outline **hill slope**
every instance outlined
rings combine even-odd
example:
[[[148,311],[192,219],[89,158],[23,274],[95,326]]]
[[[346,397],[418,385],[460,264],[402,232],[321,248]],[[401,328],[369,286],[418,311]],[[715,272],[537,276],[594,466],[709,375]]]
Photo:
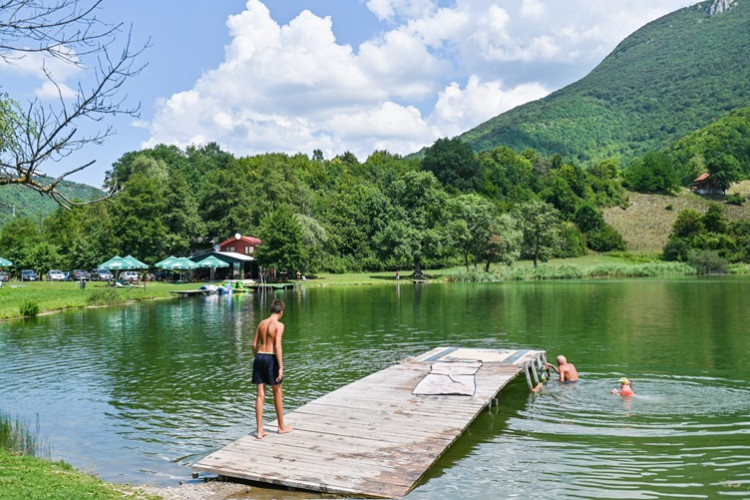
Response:
[[[459,136],[477,151],[505,145],[519,151],[530,146],[545,155],[558,154],[586,163],[614,156],[625,162],[642,153],[664,148],[676,139],[710,123],[732,109],[745,106],[750,102],[750,65],[746,64],[750,46],[750,0],[713,0],[682,9],[650,23],[628,37],[586,77],[544,98],[513,109]],[[712,6],[732,4],[726,11],[712,12]]]
[[[14,217],[26,217],[39,222],[45,217],[58,208],[58,204],[50,198],[42,195],[30,189],[16,185],[0,186],[0,228]],[[60,192],[72,200],[76,199],[85,201],[95,199],[104,196],[104,192],[91,186],[67,181],[62,181],[58,189]]]

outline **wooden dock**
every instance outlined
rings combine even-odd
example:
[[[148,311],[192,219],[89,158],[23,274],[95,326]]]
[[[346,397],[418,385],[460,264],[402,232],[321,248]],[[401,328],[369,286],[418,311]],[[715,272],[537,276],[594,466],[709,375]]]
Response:
[[[254,432],[201,459],[192,466],[196,470],[214,473],[222,476],[345,496],[391,498],[404,496],[413,488],[423,475],[484,409],[492,405],[499,391],[524,370],[531,388],[531,378],[541,377],[543,364],[547,360],[544,351],[470,349],[446,347],[438,348],[365,377],[285,414],[285,422],[294,427],[294,432],[278,435],[274,424],[264,426],[268,435],[261,440],[255,438]]]

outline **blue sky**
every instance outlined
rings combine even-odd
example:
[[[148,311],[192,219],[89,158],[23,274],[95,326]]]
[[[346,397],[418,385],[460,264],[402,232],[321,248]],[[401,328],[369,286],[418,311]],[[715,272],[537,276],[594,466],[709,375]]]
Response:
[[[139,60],[148,66],[126,85],[127,103],[141,103],[140,118],[120,117],[109,121],[116,133],[101,146],[91,145],[57,165],[44,166],[47,173],[56,174],[95,158],[96,164],[70,178],[99,187],[112,163],[127,152],[164,143],[184,147],[213,141],[238,156],[267,152],[310,153],[321,148],[326,159],[349,150],[363,160],[376,149],[405,155],[444,137],[452,137],[522,103],[539,98],[586,75],[625,37],[651,20],[695,2],[682,0],[608,0],[601,2],[577,0],[262,0],[179,1],[175,0],[106,0],[99,14],[100,19],[131,25],[134,46],[151,38],[151,46]],[[37,61],[13,65],[0,62],[1,88],[20,102],[42,96],[40,72],[30,69]],[[59,75],[73,89],[81,77],[76,71],[61,69]]]

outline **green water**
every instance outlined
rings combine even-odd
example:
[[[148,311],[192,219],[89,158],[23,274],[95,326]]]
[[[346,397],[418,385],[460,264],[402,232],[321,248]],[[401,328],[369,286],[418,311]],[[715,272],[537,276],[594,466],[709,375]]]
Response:
[[[501,394],[500,406],[482,415],[407,497],[411,499],[556,496],[563,498],[681,498],[750,497],[750,279],[707,279],[380,286],[300,289],[267,295],[197,298],[155,302],[123,308],[86,310],[0,324],[0,410],[27,416],[39,415],[43,438],[51,443],[53,456],[113,482],[170,485],[190,479],[190,463],[254,429],[254,387],[250,382],[253,331],[275,297],[285,299],[285,404],[289,410],[404,358],[440,346],[546,349],[550,359],[563,352],[576,364],[584,381],[576,386],[548,383],[540,394],[531,395],[521,379]],[[608,393],[623,374],[633,379],[637,396],[629,401]]]

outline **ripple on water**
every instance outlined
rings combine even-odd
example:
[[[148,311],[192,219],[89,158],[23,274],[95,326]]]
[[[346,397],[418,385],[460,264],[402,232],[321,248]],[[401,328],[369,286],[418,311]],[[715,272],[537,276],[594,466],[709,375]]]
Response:
[[[527,406],[509,419],[507,431],[492,441],[497,452],[515,458],[504,478],[513,472],[522,476],[508,491],[519,491],[537,482],[536,488],[568,497],[595,498],[659,498],[667,496],[686,498],[709,498],[720,495],[747,496],[750,492],[748,466],[750,460],[750,390],[747,383],[708,378],[689,378],[652,375],[635,382],[636,397],[626,398],[611,394],[612,376],[592,374],[579,384],[547,384],[541,394],[532,397]]]

